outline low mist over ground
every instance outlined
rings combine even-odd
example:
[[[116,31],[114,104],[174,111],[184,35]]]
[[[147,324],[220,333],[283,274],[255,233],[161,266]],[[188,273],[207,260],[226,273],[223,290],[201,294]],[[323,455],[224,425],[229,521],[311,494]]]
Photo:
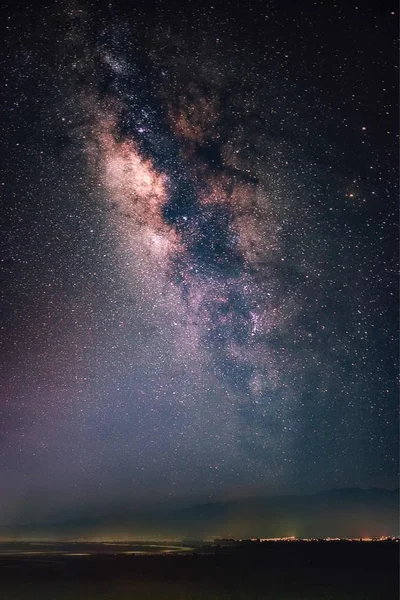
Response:
[[[168,507],[149,510],[129,510],[126,506],[123,512],[113,505],[96,512],[84,507],[72,514],[61,514],[40,522],[34,521],[1,527],[0,534],[3,540],[22,539],[115,539],[161,539],[206,538],[220,536],[237,538],[286,536],[305,537],[343,537],[398,536],[398,516],[399,490],[369,489],[371,490],[347,489],[322,492],[317,494],[300,496],[293,495],[251,498],[234,501],[202,504],[181,508]]]

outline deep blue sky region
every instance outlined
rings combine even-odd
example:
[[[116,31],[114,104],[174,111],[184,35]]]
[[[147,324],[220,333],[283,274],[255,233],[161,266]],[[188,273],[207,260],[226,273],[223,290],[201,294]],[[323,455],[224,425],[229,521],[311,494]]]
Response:
[[[396,487],[398,479],[398,427],[397,146],[397,8],[385,3],[228,1],[224,3],[120,2],[55,2],[32,7],[16,2],[4,6],[1,101],[3,108],[1,147],[2,236],[0,462],[0,524],[48,520],[65,511],[187,503],[349,487]]]

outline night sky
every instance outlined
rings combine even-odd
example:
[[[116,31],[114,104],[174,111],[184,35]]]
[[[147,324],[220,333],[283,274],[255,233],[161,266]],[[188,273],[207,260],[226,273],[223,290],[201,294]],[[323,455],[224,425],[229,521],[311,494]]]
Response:
[[[2,226],[0,464],[0,525],[25,522],[80,510],[102,511],[110,507],[189,503],[284,493],[301,494],[343,487],[397,487],[398,460],[397,131],[397,10],[388,3],[329,1],[125,2],[50,2],[34,9],[16,1],[6,4],[2,14],[1,159]]]

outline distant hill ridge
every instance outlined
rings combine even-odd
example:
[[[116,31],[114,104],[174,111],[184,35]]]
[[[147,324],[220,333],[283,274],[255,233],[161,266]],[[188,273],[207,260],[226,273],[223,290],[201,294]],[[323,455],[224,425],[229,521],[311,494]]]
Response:
[[[0,528],[0,535],[5,539],[21,539],[29,537],[47,539],[67,539],[92,536],[98,539],[103,535],[123,539],[146,536],[150,539],[164,539],[193,537],[202,538],[217,536],[241,538],[252,537],[269,537],[293,535],[297,537],[352,537],[390,535],[398,535],[399,489],[390,490],[381,488],[363,489],[357,487],[322,491],[314,494],[249,497],[251,498],[197,504],[183,508],[163,508],[144,510],[131,510],[110,509],[94,516],[89,507],[82,507],[78,514],[61,514],[52,520],[35,523],[8,525]]]

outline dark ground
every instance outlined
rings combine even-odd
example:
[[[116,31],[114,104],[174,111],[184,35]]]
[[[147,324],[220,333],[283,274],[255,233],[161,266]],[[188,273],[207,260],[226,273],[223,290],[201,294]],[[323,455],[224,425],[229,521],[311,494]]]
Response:
[[[218,600],[281,599],[304,600],[324,599],[341,600],[389,600],[398,598],[398,543],[285,543],[253,544],[249,546],[213,548],[213,553],[208,554],[205,548],[193,554],[136,555],[100,554],[85,556],[45,555],[0,555],[0,600],[200,600],[209,599]]]

